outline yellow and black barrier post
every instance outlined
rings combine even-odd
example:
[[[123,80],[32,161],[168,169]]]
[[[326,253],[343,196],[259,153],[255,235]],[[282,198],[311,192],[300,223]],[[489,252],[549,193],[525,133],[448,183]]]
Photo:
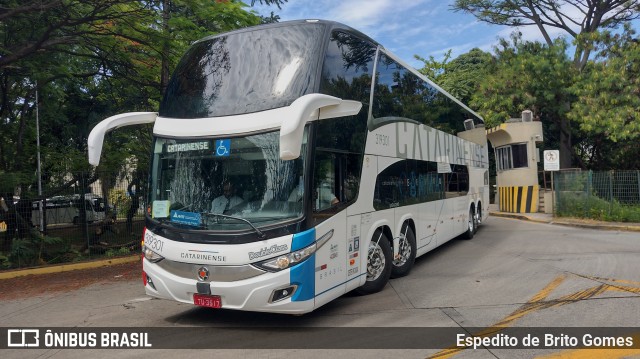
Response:
[[[537,212],[538,208],[539,186],[535,185],[530,186],[519,186],[499,187],[500,211],[514,213],[530,213]]]

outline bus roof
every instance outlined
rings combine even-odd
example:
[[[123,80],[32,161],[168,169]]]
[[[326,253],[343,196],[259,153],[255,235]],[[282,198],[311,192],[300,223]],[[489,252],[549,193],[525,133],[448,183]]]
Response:
[[[363,39],[368,41],[377,46],[383,47],[382,45],[362,32],[344,24],[334,21],[315,19],[302,19],[300,20],[293,20],[275,23],[257,25],[243,28],[223,33],[211,35],[193,42],[194,44],[227,35],[251,31],[255,31],[257,29],[265,29],[296,25],[311,24],[320,24],[325,26],[328,33],[334,30],[341,30],[352,33]]]

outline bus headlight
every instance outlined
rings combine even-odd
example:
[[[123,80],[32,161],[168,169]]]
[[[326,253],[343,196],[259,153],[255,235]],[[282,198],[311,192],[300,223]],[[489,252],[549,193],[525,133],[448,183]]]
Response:
[[[286,269],[299,263],[302,262],[312,255],[316,250],[316,243],[299,250],[283,255],[260,262],[254,263],[252,264],[255,266],[270,272],[275,272]]]
[[[142,248],[142,252],[145,258],[146,259],[151,262],[155,263],[160,261],[165,258],[158,254],[147,247],[143,245]]]

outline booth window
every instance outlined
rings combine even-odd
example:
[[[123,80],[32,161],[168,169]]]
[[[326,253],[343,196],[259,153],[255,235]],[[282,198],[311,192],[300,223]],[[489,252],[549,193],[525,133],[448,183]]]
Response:
[[[518,168],[524,168],[528,167],[528,160],[527,143],[522,143],[520,144],[514,144],[496,148],[496,159],[498,170],[506,170]]]

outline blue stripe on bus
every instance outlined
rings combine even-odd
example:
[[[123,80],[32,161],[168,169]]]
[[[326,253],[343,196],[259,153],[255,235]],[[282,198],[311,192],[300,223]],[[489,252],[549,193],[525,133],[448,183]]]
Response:
[[[316,228],[312,228],[312,229],[299,233],[293,235],[291,247],[291,252],[296,251],[306,247],[312,244],[316,240],[315,229]]]
[[[315,294],[315,252],[306,260],[290,269],[290,284],[299,286],[293,297],[292,295],[291,301],[306,301],[314,298]]]

